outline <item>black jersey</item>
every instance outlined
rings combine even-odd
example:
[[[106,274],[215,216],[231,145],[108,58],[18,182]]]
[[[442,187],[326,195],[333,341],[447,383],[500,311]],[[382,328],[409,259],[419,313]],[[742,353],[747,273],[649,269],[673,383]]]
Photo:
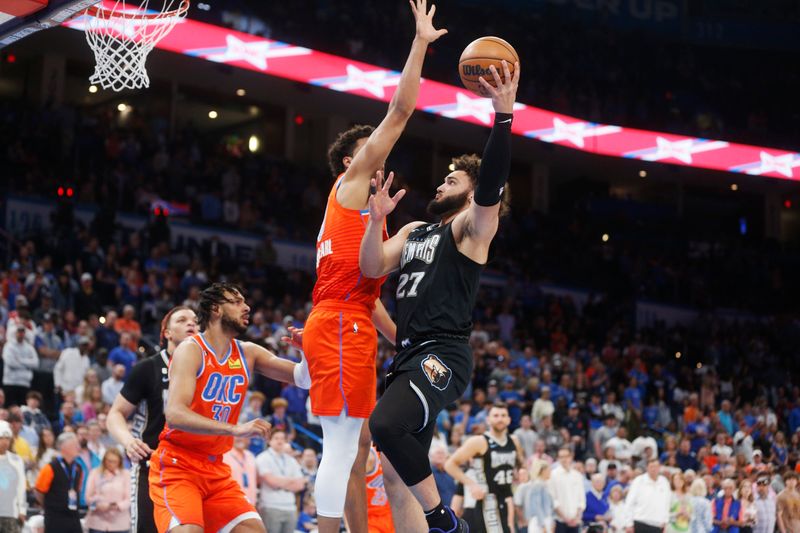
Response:
[[[507,434],[505,442],[496,441],[488,432],[482,436],[487,440],[487,449],[485,453],[474,458],[470,466],[471,474],[475,479],[477,483],[486,489],[486,496],[481,500],[468,502],[465,495],[465,507],[470,506],[473,510],[469,513],[471,530],[489,533],[505,533],[509,532],[507,499],[512,496],[512,486],[517,458],[517,449],[511,437]]]
[[[401,258],[398,285],[396,295],[398,304],[397,337],[401,348],[407,348],[418,339],[435,337],[467,340],[473,328],[471,318],[477,295],[480,275],[484,266],[467,257],[458,250],[452,231],[452,224],[425,224],[412,231],[405,242]]]
[[[138,406],[135,413],[131,431],[134,437],[142,440],[152,449],[156,450],[159,440],[159,435],[165,426],[165,416],[164,411],[169,383],[168,372],[169,359],[165,349],[158,353],[134,365],[120,393],[129,402]]]

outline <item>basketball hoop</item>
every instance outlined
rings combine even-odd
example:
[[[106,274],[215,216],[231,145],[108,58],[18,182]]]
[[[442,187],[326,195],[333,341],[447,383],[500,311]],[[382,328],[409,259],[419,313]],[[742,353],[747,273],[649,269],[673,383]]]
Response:
[[[85,16],[86,20],[85,33],[87,41],[94,53],[96,61],[95,73],[89,78],[91,83],[118,92],[124,89],[136,89],[149,86],[150,82],[146,69],[146,61],[149,54],[160,41],[186,16],[189,6],[189,0],[134,0],[130,2],[123,0],[113,0],[100,3],[87,9]],[[163,3],[160,11],[152,7],[151,3]]]

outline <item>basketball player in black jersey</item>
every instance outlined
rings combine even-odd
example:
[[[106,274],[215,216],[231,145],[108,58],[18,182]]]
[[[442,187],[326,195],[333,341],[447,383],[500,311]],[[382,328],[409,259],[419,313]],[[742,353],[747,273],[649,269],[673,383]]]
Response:
[[[516,438],[508,434],[508,427],[511,421],[507,406],[502,403],[496,403],[490,408],[487,418],[489,431],[481,435],[468,438],[445,463],[445,471],[464,487],[464,507],[463,517],[469,526],[471,533],[509,533],[514,531],[514,508],[511,490],[515,472],[523,456],[520,445]],[[473,475],[469,477],[463,472],[461,466],[468,463]]]
[[[168,373],[169,359],[177,347],[183,340],[199,331],[196,313],[186,306],[179,306],[170,310],[162,320],[161,337],[162,351],[135,364],[121,391],[116,398],[107,416],[107,428],[117,442],[123,445],[132,464],[131,473],[131,531],[135,533],[157,533],[153,513],[153,505],[149,495],[148,481],[149,469],[147,458],[158,447],[158,438],[165,424],[164,408],[169,384]],[[126,420],[133,415],[134,419],[130,431]]]
[[[517,63],[513,77],[504,63],[504,79],[492,68],[496,88],[481,79],[484,88],[491,96],[495,114],[495,121],[480,163],[475,155],[455,159],[456,170],[447,175],[428,209],[442,220],[438,224],[416,222],[407,225],[385,243],[381,237],[386,217],[404,195],[403,189],[393,197],[389,193],[393,175],[383,185],[380,174],[373,182],[375,192],[369,199],[370,217],[360,250],[360,268],[365,276],[375,279],[400,268],[397,292],[397,353],[386,379],[387,387],[370,419],[370,430],[384,457],[385,481],[397,530],[418,533],[426,526],[431,533],[455,533],[468,531],[468,525],[443,504],[437,490],[427,457],[438,412],[462,396],[472,375],[473,359],[468,342],[472,326],[471,318],[482,270],[488,258],[490,244],[498,228],[504,188],[510,169],[511,123],[520,70]],[[411,495],[419,502],[425,514],[425,522],[418,518]],[[408,490],[396,482],[398,475]]]

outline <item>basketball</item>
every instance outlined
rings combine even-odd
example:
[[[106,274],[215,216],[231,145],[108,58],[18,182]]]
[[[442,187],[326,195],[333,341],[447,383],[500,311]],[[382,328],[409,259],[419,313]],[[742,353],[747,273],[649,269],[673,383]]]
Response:
[[[519,61],[519,56],[511,45],[506,41],[498,37],[486,36],[473,41],[464,49],[459,60],[459,73],[462,83],[468,90],[480,96],[489,96],[478,80],[482,76],[490,85],[495,86],[495,82],[489,67],[494,64],[499,75],[503,80],[504,73],[501,60],[506,60],[512,76],[515,69],[515,63]]]

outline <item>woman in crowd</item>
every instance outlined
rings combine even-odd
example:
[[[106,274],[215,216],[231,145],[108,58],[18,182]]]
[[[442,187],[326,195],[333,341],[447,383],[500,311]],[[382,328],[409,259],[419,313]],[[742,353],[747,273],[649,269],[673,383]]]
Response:
[[[130,505],[130,475],[123,467],[123,459],[119,450],[115,448],[109,448],[103,457],[101,465],[90,473],[86,489],[86,499],[89,509],[86,521],[90,533],[110,532],[121,533],[129,531],[131,522]]]
[[[741,508],[739,521],[740,525],[740,533],[752,533],[757,517],[757,510],[754,503],[753,483],[746,478],[739,483],[738,495]]]
[[[83,402],[81,408],[83,419],[86,422],[97,419],[97,414],[103,411],[104,406],[101,387],[97,385],[91,384],[84,389]]]
[[[609,533],[626,533],[633,524],[628,507],[625,502],[623,489],[621,485],[617,484],[610,489],[608,498],[609,508],[609,512],[611,516],[611,520],[609,526]]]
[[[690,523],[692,516],[692,506],[691,497],[687,490],[684,474],[681,472],[677,472],[672,475],[672,496],[670,510],[670,518],[665,530],[666,533],[687,533],[690,529]]]
[[[39,434],[39,442],[35,458],[35,463],[28,471],[27,477],[30,487],[34,485],[41,469],[45,465],[50,463],[56,455],[55,444],[55,436],[53,432],[50,428],[42,428]]]
[[[690,533],[708,533],[712,532],[713,524],[711,504],[707,498],[708,490],[705,482],[703,478],[699,477],[693,481],[690,490],[692,510],[692,515],[690,525]]]
[[[76,388],[74,392],[76,398],[81,400],[81,403],[83,403],[84,396],[87,388],[91,385],[96,385],[97,387],[101,387],[101,382],[98,375],[96,370],[92,368],[89,368],[84,376],[83,383]]]
[[[554,523],[554,512],[553,501],[547,486],[547,483],[550,478],[550,466],[545,460],[535,460],[530,469],[531,486],[525,497],[522,507],[531,515],[525,517],[528,522],[528,533],[548,533],[552,531]]]

